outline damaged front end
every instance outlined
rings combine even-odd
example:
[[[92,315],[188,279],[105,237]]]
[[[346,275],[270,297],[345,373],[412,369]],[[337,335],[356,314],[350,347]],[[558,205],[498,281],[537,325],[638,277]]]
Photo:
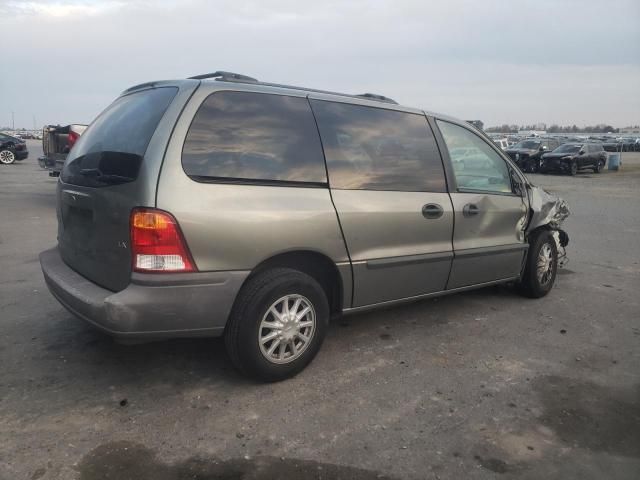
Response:
[[[570,213],[568,206],[565,200],[550,193],[540,187],[529,184],[527,188],[530,210],[530,219],[525,232],[528,235],[535,230],[539,228],[547,228],[553,231],[558,247],[558,251],[563,253],[560,256],[562,260],[560,264],[566,263],[566,253],[565,248],[569,242],[569,238],[567,233],[561,229],[561,225]]]

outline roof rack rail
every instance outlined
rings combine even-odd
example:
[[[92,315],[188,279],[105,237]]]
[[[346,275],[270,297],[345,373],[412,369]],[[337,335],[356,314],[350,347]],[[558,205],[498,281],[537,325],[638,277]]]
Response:
[[[193,76],[188,78],[199,80],[213,78],[217,80],[224,81],[242,83],[248,83],[279,88],[292,89],[309,92],[343,96],[343,97],[358,98],[369,100],[378,101],[390,104],[398,104],[395,100],[381,95],[371,93],[367,93],[356,95],[316,89],[268,82],[262,82],[252,77],[236,73],[223,71],[217,71],[212,73]]]
[[[141,89],[148,87],[152,87],[158,82],[154,81],[144,83],[136,85],[135,85],[124,90],[121,94],[121,95],[125,94],[130,93],[136,90]]]
[[[193,79],[197,79],[199,80],[211,78],[215,78],[219,79],[223,81],[233,81],[247,83],[258,83],[258,80],[252,77],[232,72],[222,71],[215,71],[217,72],[207,74],[203,74],[190,77],[188,78]]]
[[[386,97],[382,95],[370,93],[365,93],[363,94],[359,94],[354,96],[364,98],[371,100],[375,100],[383,102],[397,105],[399,103],[394,100],[390,98]]]

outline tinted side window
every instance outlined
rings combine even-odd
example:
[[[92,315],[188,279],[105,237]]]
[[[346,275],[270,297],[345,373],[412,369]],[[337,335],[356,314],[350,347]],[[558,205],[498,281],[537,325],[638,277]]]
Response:
[[[190,176],[203,179],[230,180],[307,182],[326,183],[326,173],[320,140],[313,115],[306,98],[244,92],[232,92],[225,91],[212,94],[203,103],[196,114],[188,132],[183,149],[182,162],[185,172]]]
[[[331,187],[336,189],[446,192],[446,185],[442,163],[432,132],[424,116],[364,106],[312,100],[312,106],[318,122],[328,168]]]
[[[445,141],[451,160],[458,188],[464,190],[483,191],[493,193],[512,193],[512,189],[508,166],[504,160],[478,135],[467,129],[451,123],[438,120],[437,123]]]

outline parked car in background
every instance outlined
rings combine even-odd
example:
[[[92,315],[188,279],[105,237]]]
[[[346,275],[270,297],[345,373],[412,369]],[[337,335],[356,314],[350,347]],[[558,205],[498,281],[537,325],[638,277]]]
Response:
[[[607,155],[603,147],[602,143],[568,143],[562,145],[553,151],[542,155],[540,169],[541,173],[556,171],[567,173],[573,175],[584,169],[591,169],[596,173],[600,173],[606,164],[607,159]]]
[[[506,152],[511,158],[518,165],[522,171],[530,173],[535,173],[539,171],[540,167],[540,159],[544,153],[552,151],[560,145],[561,141],[555,138],[529,138],[518,143],[508,148]]]
[[[283,380],[302,370],[317,355],[332,316],[507,282],[517,282],[525,295],[539,299],[551,291],[558,267],[558,250],[569,242],[560,225],[569,212],[564,202],[529,183],[517,167],[481,132],[464,121],[400,105],[386,97],[371,94],[351,95],[260,82],[240,74],[218,72],[180,80],[146,83],[128,89],[100,114],[78,141],[68,157],[57,184],[58,245],[39,256],[49,291],[71,312],[126,343],[173,337],[223,336],[231,360],[240,371],[264,381]]]
[[[493,141],[501,150],[505,150],[510,147],[509,146],[508,140],[506,138],[502,138],[500,139],[494,138]]]
[[[78,124],[73,124],[64,126],[56,125],[48,125],[44,127],[42,131],[43,151],[43,156],[38,158],[39,165],[43,168],[49,171],[49,176],[59,176],[67,156],[71,149],[86,129],[88,125]]]
[[[611,137],[607,139],[602,141],[602,144],[605,151],[610,152],[621,152],[623,148],[622,147],[622,142],[618,139],[616,139]]]
[[[21,139],[6,134],[0,133],[0,163],[5,165],[12,164],[16,161],[27,159],[29,153],[25,141]]]
[[[479,168],[483,168],[487,163],[486,155],[484,155],[482,151],[477,148],[472,146],[473,147],[457,147],[451,148],[450,153],[451,161],[455,164],[454,167],[459,171],[469,170]]]
[[[640,146],[640,139],[633,137],[623,137],[619,140],[622,144],[622,152],[629,152],[638,151]]]

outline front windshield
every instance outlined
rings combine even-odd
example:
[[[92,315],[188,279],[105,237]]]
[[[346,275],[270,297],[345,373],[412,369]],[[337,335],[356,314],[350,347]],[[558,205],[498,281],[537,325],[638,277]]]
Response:
[[[528,141],[523,141],[516,144],[514,148],[529,149],[536,149],[540,147],[541,143],[542,142],[536,141],[526,140]]]
[[[554,152],[559,153],[575,153],[579,151],[581,147],[581,145],[571,144],[564,144],[554,150]]]

